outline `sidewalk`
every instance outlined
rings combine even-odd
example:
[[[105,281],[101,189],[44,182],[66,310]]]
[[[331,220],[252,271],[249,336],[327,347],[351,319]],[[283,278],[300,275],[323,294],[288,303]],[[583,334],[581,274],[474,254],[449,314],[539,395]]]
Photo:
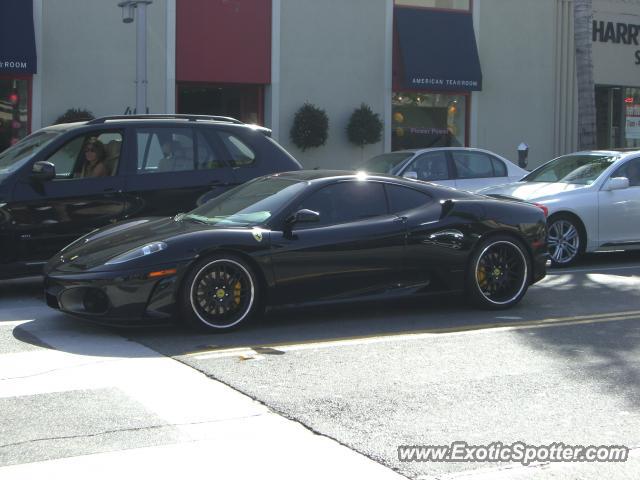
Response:
[[[177,478],[191,473],[225,479],[242,478],[360,478],[381,479],[404,478],[385,467],[325,437],[315,434],[296,422],[288,420],[270,411],[264,406],[189,367],[140,345],[97,328],[63,320],[54,315],[43,315],[38,321],[0,322],[0,332],[4,346],[0,352],[0,476],[3,480],[45,478],[74,478],[90,476],[94,479],[132,478],[136,475],[158,478]],[[19,341],[15,337],[33,339],[31,344]],[[36,338],[50,346],[34,346]]]

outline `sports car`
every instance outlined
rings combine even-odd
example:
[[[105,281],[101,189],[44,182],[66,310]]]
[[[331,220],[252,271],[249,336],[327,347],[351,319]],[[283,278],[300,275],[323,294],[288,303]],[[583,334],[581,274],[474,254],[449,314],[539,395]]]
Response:
[[[229,191],[190,212],[172,217],[138,219],[97,230],[75,241],[50,260],[45,269],[46,303],[66,313],[103,323],[129,325],[177,319],[204,330],[218,332],[236,328],[259,316],[265,307],[359,299],[368,300],[408,294],[463,292],[478,306],[497,310],[513,306],[522,299],[530,285],[544,278],[547,253],[545,211],[525,202],[499,200],[414,180],[355,172],[321,171],[297,171],[261,177]]]

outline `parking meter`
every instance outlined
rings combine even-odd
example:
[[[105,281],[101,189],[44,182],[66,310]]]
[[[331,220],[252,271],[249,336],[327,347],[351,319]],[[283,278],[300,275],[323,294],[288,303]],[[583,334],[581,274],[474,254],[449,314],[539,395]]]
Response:
[[[529,149],[528,145],[523,142],[522,143],[518,145],[517,149],[518,153],[518,165],[522,168],[526,168],[528,163],[527,160]]]

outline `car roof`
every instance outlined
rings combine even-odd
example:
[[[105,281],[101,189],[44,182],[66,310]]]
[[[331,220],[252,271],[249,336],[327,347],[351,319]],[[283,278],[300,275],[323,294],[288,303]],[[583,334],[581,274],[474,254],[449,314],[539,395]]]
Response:
[[[223,125],[235,128],[249,129],[270,135],[272,130],[262,126],[251,124],[246,124],[236,119],[231,117],[211,115],[170,114],[150,114],[146,115],[116,115],[100,117],[89,121],[60,124],[45,128],[49,130],[69,130],[85,126],[100,125],[112,125],[122,123],[155,123],[159,124],[176,123],[188,123],[192,122],[200,124]]]
[[[438,196],[451,196],[453,191],[457,193],[453,196],[473,196],[473,194],[445,186],[423,181],[382,174],[371,174],[361,171],[333,170],[319,170],[303,170],[278,173],[269,175],[270,178],[281,178],[310,183],[314,184],[331,183],[337,180],[358,180],[362,179],[373,180],[381,180],[387,182],[406,186],[426,191],[428,193],[438,192]]]

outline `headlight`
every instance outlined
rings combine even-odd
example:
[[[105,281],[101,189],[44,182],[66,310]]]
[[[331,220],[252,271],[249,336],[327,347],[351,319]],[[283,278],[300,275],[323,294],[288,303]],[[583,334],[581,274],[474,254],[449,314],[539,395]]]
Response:
[[[164,242],[154,242],[131,250],[123,254],[117,256],[106,262],[106,265],[110,265],[123,263],[161,251],[167,248],[167,244]]]

